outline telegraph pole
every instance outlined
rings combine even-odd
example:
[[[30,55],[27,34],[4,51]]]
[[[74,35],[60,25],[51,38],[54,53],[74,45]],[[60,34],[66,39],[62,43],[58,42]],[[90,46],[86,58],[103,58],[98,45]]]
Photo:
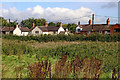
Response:
[[[10,32],[10,18],[9,20],[9,34]]]
[[[94,14],[92,14],[92,31],[93,33],[93,29],[94,21]]]

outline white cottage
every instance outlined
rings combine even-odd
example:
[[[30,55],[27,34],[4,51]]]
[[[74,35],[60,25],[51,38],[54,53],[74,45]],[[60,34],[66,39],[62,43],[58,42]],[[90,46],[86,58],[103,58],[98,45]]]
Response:
[[[29,28],[27,27],[18,27],[18,25],[16,25],[16,27],[13,32],[13,35],[23,36],[27,36],[29,33]]]
[[[78,25],[76,28],[76,33],[80,33],[82,30],[83,29],[81,25],[80,26],[80,22],[79,20]]]
[[[33,27],[31,28],[30,33],[32,35],[39,35],[44,34],[42,35],[46,34],[49,35],[47,34],[54,35],[52,34],[56,35],[61,33],[62,31],[64,34],[65,31],[63,27],[62,28],[62,23],[60,21],[60,26],[59,27],[55,26],[48,26],[47,22],[45,22],[45,26],[37,26],[35,27],[33,22]]]

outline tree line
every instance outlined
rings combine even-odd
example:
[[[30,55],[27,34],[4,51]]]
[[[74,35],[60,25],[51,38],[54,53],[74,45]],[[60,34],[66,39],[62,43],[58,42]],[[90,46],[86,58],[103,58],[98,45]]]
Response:
[[[28,27],[30,29],[32,26],[33,21],[35,24],[35,26],[44,26],[45,24],[43,23],[47,22],[47,20],[43,18],[37,18],[39,19],[31,18],[27,18],[29,19],[22,20],[20,23],[21,27]],[[0,21],[0,26],[14,27],[16,27],[17,21],[17,20],[11,22],[7,21],[8,20],[3,18],[5,17],[0,17],[1,18]],[[76,27],[77,27],[77,24],[73,23],[69,23],[67,24],[63,24],[63,27],[66,28],[72,32],[74,32]],[[58,26],[59,27],[60,22],[55,22],[57,23],[53,22],[49,22],[48,25],[49,26]]]

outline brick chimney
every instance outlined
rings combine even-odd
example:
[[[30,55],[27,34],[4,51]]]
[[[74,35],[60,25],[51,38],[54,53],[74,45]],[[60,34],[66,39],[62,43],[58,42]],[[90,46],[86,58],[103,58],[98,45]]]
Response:
[[[48,27],[48,25],[46,21],[45,23],[45,27]]]
[[[107,20],[107,25],[111,24],[110,23],[109,17]]]
[[[35,27],[35,23],[33,21],[32,26],[33,27]]]
[[[91,25],[91,18],[89,21],[89,25]]]
[[[80,25],[80,20],[78,23],[79,27]]]
[[[62,22],[60,22],[60,27],[62,27]]]

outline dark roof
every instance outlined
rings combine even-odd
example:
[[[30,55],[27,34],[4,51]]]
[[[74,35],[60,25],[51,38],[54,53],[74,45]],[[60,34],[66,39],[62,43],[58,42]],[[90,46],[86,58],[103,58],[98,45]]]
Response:
[[[20,27],[20,30],[23,32],[29,32],[30,31],[28,27]]]
[[[39,28],[44,32],[52,31],[56,31],[60,28],[59,27],[55,26],[47,26],[49,27],[42,26],[38,26],[38,28]]]
[[[2,26],[2,31],[12,31],[16,28],[12,27],[8,27],[4,26],[3,28]]]
[[[14,31],[15,28],[13,27],[8,27],[4,26],[3,28],[2,26],[2,31],[10,31],[8,30],[13,31]],[[29,28],[27,27],[20,27],[20,30],[23,32],[29,32]]]
[[[94,24],[93,27],[94,32],[95,31],[99,31],[110,30],[110,28],[114,26],[114,25],[101,24]],[[82,31],[92,31],[92,25],[79,25],[82,26],[83,30],[82,28]]]
[[[55,26],[48,26],[47,29],[48,27],[48,31],[56,31],[60,28],[59,27]]]
[[[39,28],[44,32],[48,32],[48,28],[46,27],[37,27]]]
[[[31,31],[36,27],[33,27],[29,30]]]

